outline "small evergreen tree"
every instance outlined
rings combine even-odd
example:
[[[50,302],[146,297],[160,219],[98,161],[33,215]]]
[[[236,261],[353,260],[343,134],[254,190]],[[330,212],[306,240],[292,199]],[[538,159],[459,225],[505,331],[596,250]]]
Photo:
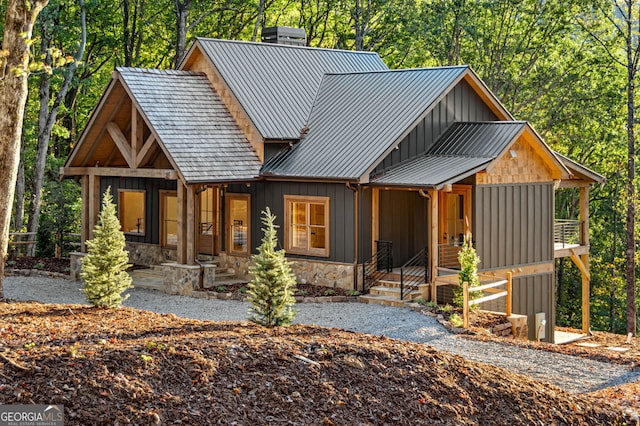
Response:
[[[252,306],[249,310],[250,320],[267,327],[290,325],[297,312],[291,308],[295,301],[293,294],[295,288],[296,280],[289,263],[285,257],[285,249],[277,250],[278,241],[274,216],[268,207],[262,213],[262,219],[264,236],[261,244],[258,248],[258,254],[252,256],[252,265],[248,268],[253,277],[248,286],[248,299]]]
[[[458,280],[459,284],[454,291],[454,297],[453,302],[455,306],[462,307],[464,302],[463,285],[464,281],[468,283],[469,291],[469,300],[473,300],[482,296],[482,291],[471,291],[473,287],[476,287],[480,285],[478,274],[478,266],[480,259],[477,255],[472,243],[472,237],[471,233],[466,233],[461,251],[458,254],[458,259],[461,269],[458,275]],[[476,308],[478,305],[474,305]]]
[[[102,209],[99,215],[98,222],[94,229],[94,239],[86,241],[88,253],[82,262],[82,270],[81,275],[84,280],[83,291],[87,300],[95,306],[110,308],[120,307],[123,301],[127,299],[129,295],[122,296],[123,292],[132,287],[132,277],[125,271],[129,267],[128,260],[128,253],[125,249],[125,238],[116,214],[116,208],[111,193],[112,188],[108,187],[103,197]]]

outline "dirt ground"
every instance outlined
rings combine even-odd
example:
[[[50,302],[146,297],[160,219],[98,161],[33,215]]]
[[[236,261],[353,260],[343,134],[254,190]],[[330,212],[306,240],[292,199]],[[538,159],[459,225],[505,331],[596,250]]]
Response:
[[[47,305],[36,303],[0,303],[0,402],[7,404],[64,404],[66,424],[326,424],[488,424],[507,425],[530,424],[629,424],[632,420],[623,416],[623,409],[601,397],[572,395],[562,390],[494,367],[476,363],[414,343],[312,326],[269,329],[246,323],[219,323],[190,320],[128,308],[106,310],[77,305]]]

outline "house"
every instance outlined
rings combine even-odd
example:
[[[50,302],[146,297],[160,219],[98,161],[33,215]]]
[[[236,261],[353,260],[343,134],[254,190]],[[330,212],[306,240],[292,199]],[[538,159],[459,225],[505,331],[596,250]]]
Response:
[[[571,257],[583,273],[583,328],[587,331],[589,290],[588,193],[590,183],[603,181],[601,176],[552,151],[529,123],[515,120],[469,66],[390,70],[375,53],[312,48],[299,45],[296,37],[270,37],[268,44],[197,38],[178,70],[118,68],[60,174],[82,181],[82,243],[92,237],[103,191],[112,188],[133,264],[161,265],[168,292],[185,294],[214,284],[220,269],[231,268],[239,275],[246,274],[250,256],[262,237],[260,214],[268,205],[279,219],[279,236],[300,282],[367,291],[402,275],[402,292],[395,298],[445,298],[457,266],[457,257],[463,234],[472,232],[484,275],[494,278],[513,273],[513,311],[528,316],[530,338],[535,338],[536,314],[544,314],[546,339],[552,342],[555,317],[555,257]],[[554,191],[569,186],[581,188],[580,221],[561,223],[554,222]],[[72,271],[76,278],[80,253],[73,257]],[[368,298],[384,300],[383,291]],[[215,259],[216,266],[202,259]]]

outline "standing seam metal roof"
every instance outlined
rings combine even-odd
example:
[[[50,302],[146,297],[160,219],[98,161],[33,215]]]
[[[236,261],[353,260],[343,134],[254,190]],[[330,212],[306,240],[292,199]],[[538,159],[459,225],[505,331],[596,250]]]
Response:
[[[197,41],[216,68],[262,135],[266,139],[299,139],[301,130],[305,125],[323,75],[329,73],[355,72],[385,70],[389,70],[376,53],[312,48],[264,43],[255,43],[199,38]]]
[[[308,134],[290,152],[271,161],[263,169],[263,173],[292,177],[317,178],[358,179],[421,117],[432,107],[440,96],[468,70],[468,66],[448,67],[345,74],[328,74],[323,80],[308,121]]]
[[[124,83],[129,89],[148,121],[187,182],[251,180],[258,177],[261,163],[257,155],[220,99],[213,90],[206,76],[202,73],[193,72],[131,68],[117,68]]]
[[[383,185],[435,187],[448,183],[453,183],[483,169],[500,155],[522,132],[526,126],[526,122],[460,122],[452,124],[426,154],[415,158],[398,165],[371,179],[372,183]]]

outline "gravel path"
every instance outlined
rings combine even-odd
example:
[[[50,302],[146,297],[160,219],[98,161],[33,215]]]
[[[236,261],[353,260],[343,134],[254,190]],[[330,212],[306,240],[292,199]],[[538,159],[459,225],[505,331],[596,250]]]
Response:
[[[427,344],[441,350],[460,355],[467,359],[490,364],[554,384],[573,393],[583,393],[614,385],[640,380],[640,372],[631,372],[627,367],[554,353],[489,342],[483,342],[457,337],[448,333],[434,318],[406,309],[356,303],[307,303],[295,305],[299,312],[296,318],[297,323],[339,328]],[[124,305],[161,313],[172,313],[178,316],[200,320],[227,321],[242,321],[247,319],[248,302],[199,299],[169,295],[155,290],[133,289]],[[38,301],[46,303],[63,303],[86,304],[78,282],[38,277],[16,277],[5,277],[4,284],[5,298],[23,301]]]

